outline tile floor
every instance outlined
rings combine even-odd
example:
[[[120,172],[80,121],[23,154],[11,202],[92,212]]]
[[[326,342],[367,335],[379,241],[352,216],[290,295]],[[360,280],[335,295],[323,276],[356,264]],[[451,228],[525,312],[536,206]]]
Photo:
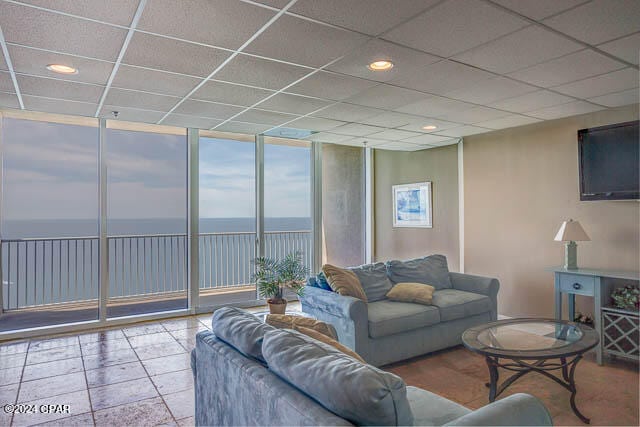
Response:
[[[0,426],[55,425],[66,426],[193,425],[194,401],[189,352],[195,345],[195,334],[210,327],[210,314],[140,324],[118,329],[52,338],[0,344]],[[487,404],[487,391],[484,385],[488,375],[484,360],[460,347],[385,367],[400,376],[409,384],[427,389],[471,408],[477,408]],[[589,357],[580,363],[576,372],[578,391],[577,402],[587,416],[592,417],[592,425],[638,425],[638,365],[621,361],[612,361],[600,367]],[[571,412],[566,391],[548,379],[533,374],[520,380],[504,393],[528,392],[540,397],[550,410],[556,425],[583,425]],[[27,413],[5,414],[1,406],[17,403],[32,405],[69,405],[70,413]],[[298,310],[300,305],[292,304],[291,310]]]

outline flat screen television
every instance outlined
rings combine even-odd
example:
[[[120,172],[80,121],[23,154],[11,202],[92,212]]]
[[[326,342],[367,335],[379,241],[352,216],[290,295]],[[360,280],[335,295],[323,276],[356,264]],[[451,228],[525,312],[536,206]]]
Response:
[[[580,190],[580,200],[586,201],[593,200],[632,200],[640,198],[640,146],[639,121],[628,122],[581,130],[578,132]]]

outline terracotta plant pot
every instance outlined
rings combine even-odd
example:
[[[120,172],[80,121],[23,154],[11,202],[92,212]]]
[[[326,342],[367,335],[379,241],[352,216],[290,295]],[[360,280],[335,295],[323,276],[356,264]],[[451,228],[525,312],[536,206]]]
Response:
[[[271,314],[285,314],[287,305],[287,300],[285,299],[273,300],[275,299],[268,299],[267,302],[269,306],[269,310]]]

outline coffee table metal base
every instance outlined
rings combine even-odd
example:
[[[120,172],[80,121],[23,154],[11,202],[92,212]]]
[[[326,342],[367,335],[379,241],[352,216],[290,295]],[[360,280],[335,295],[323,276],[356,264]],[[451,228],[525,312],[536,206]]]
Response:
[[[575,369],[582,356],[581,354],[568,358],[556,358],[542,359],[530,362],[519,359],[506,359],[506,361],[501,363],[499,357],[491,356],[486,356],[486,362],[489,368],[490,380],[486,385],[489,389],[489,401],[493,402],[503,391],[517,380],[530,372],[537,372],[553,380],[565,388],[571,393],[570,402],[571,407],[576,416],[585,423],[589,424],[590,420],[583,415],[577,408],[575,401],[576,393],[577,392],[574,377]],[[498,385],[499,377],[498,367],[515,373]],[[562,377],[555,375],[550,371],[561,370]]]

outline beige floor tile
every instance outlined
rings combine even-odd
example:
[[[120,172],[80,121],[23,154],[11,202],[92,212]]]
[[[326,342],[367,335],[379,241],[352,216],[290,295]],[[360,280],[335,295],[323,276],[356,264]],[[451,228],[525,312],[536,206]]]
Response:
[[[55,348],[72,346],[77,345],[79,341],[77,336],[66,336],[62,337],[42,340],[32,340],[29,349],[30,352],[35,351],[49,350]]]
[[[127,337],[131,337],[140,335],[144,335],[153,333],[166,332],[163,326],[159,323],[147,323],[145,324],[137,325],[135,326],[127,327],[122,330]]]
[[[20,389],[19,398],[19,402],[27,402],[42,399],[48,397],[53,397],[63,392],[68,393],[83,390],[87,388],[84,372],[78,372],[69,374],[56,376],[48,378],[43,378],[30,381],[22,382]],[[55,403],[53,401],[49,403]]]
[[[161,332],[157,333],[153,333],[149,334],[130,337],[129,341],[131,345],[134,349],[145,346],[170,342],[174,342],[175,338],[167,332]]]
[[[30,342],[14,342],[7,344],[0,344],[0,356],[3,356],[13,354],[26,353]]]
[[[193,388],[176,393],[165,395],[163,397],[172,414],[177,420],[195,415],[194,394]]]
[[[26,362],[28,364],[42,363],[65,359],[73,358],[81,356],[79,344],[69,346],[56,348],[39,351],[29,351]]]
[[[102,354],[122,350],[130,349],[131,347],[130,342],[126,339],[112,339],[94,342],[87,342],[81,344],[82,354],[85,355]]]
[[[140,360],[144,360],[178,354],[186,353],[186,351],[178,342],[174,340],[173,342],[170,342],[139,347],[134,350],[140,359]]]
[[[79,336],[80,344],[85,343],[103,341],[111,340],[116,339],[122,339],[126,338],[122,330],[118,329],[113,329],[111,330],[107,330],[95,332],[93,333],[83,334]]]
[[[43,423],[38,425],[38,427],[81,427],[92,426],[94,425],[93,414],[89,412],[89,413],[82,414],[56,420]]]
[[[190,369],[190,355],[187,353],[183,353],[175,355],[145,360],[142,362],[148,373],[152,376],[181,370]]]
[[[140,362],[136,361],[136,362],[121,364],[86,371],[86,376],[89,388],[91,388],[123,382],[147,377],[147,374]]]
[[[76,358],[58,360],[30,365],[25,365],[22,381],[29,381],[37,379],[51,377],[84,371],[82,358],[78,357]]]
[[[92,406],[95,411],[151,398],[158,396],[155,388],[148,378],[144,378],[90,389],[89,390]]]
[[[93,355],[83,356],[85,369],[88,370],[125,363],[136,361],[139,360],[132,348],[128,350],[122,350]]]
[[[167,373],[151,377],[151,379],[159,391],[162,395],[174,393],[188,389],[193,389],[193,374],[191,369],[184,370]]]
[[[17,354],[2,355],[0,358],[0,369],[16,368],[20,368],[24,365],[27,353],[21,353]]]
[[[54,403],[61,405],[69,405],[69,413],[46,413],[40,412],[33,414],[29,414],[23,413],[14,415],[13,422],[13,426],[28,426],[58,420],[85,413],[90,412],[90,407],[88,394],[86,390],[57,395],[53,403],[50,397],[31,402],[25,402],[23,403],[33,404],[37,406]]]
[[[172,422],[173,418],[169,411],[160,398],[153,398],[97,411],[94,413],[96,426],[135,426],[137,427],[161,425],[168,422]]]
[[[22,367],[14,367],[16,368],[0,369],[0,384],[8,385],[7,384],[19,383],[20,381],[23,369]],[[0,358],[3,357],[5,356],[0,356]]]

